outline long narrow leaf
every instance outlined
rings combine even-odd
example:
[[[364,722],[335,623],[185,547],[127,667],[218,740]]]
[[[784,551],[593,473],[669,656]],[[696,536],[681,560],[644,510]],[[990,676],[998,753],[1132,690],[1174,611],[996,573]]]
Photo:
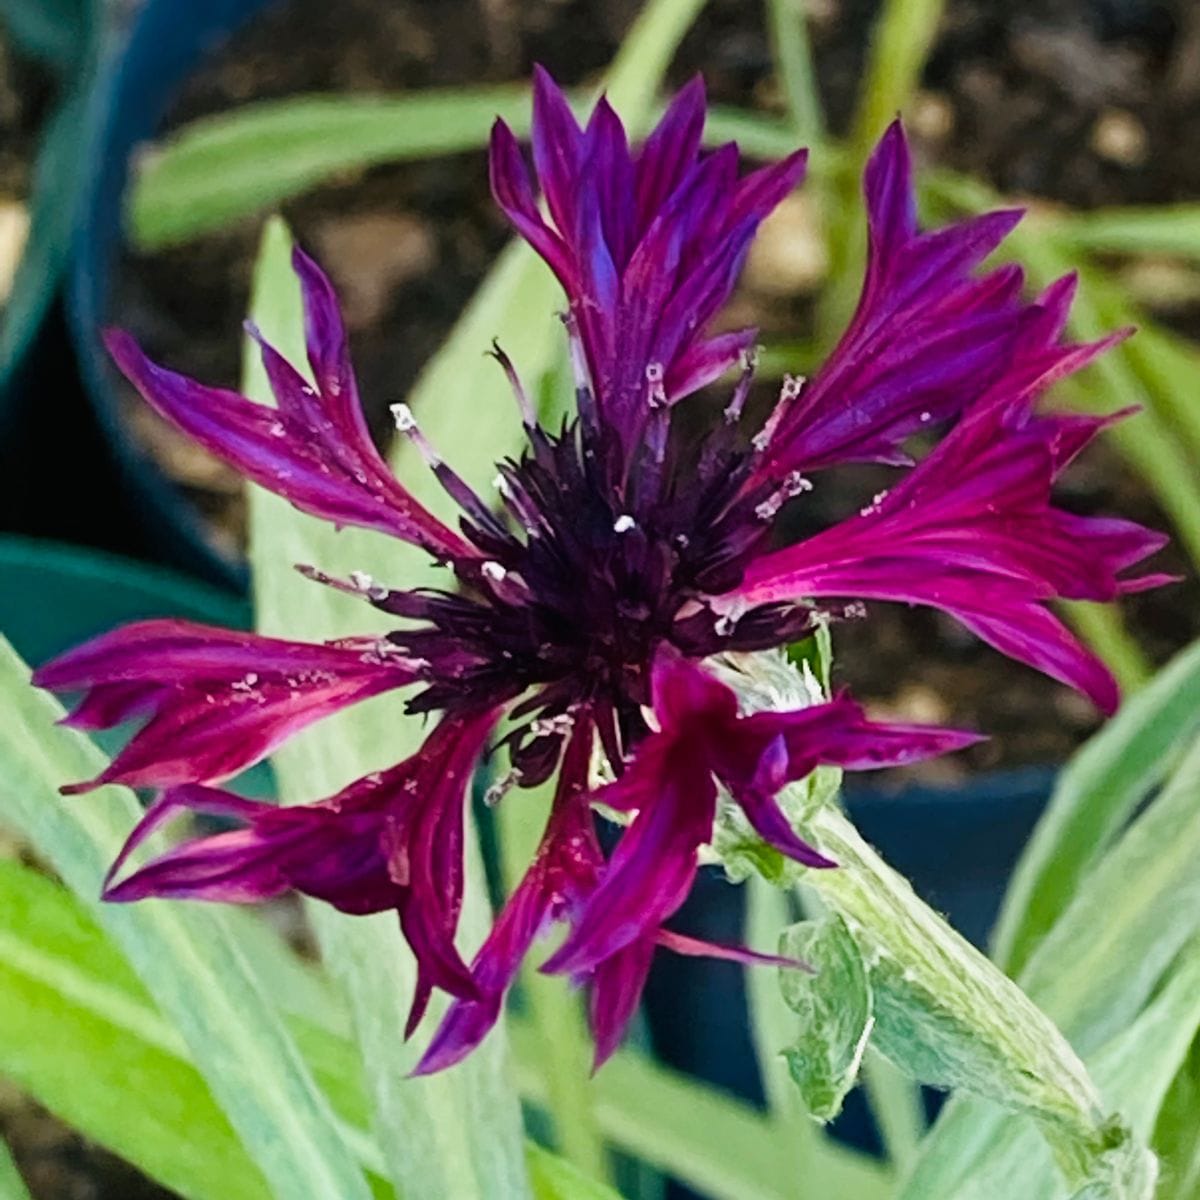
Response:
[[[315,95],[261,103],[192,123],[146,157],[140,165],[129,214],[134,241],[145,251],[174,245],[272,207],[349,170],[362,170],[381,162],[408,160],[484,147],[492,120],[499,114],[520,130],[528,124],[528,89],[517,86],[418,92],[403,96]]]
[[[369,1194],[362,1172],[344,1142],[331,1113],[278,1015],[263,997],[217,909],[177,904],[148,903],[132,906],[97,905],[102,920],[164,1012],[170,1015],[234,1128],[280,1200],[310,1200],[313,1193],[339,1200],[366,1200]],[[84,800],[65,801],[56,793],[57,784],[93,776],[104,763],[99,751],[79,735],[54,727],[63,709],[30,686],[28,669],[4,642],[0,647],[0,687],[6,718],[0,730],[0,820],[26,837],[80,896],[95,904],[101,878],[140,812],[130,792],[108,787]]]
[[[1164,777],[1172,762],[1172,751],[1200,725],[1200,646],[1199,642],[1172,661],[1144,691],[1125,702],[1118,715],[1073,758],[1058,780],[1053,796],[1014,873],[993,938],[993,958],[1010,973],[1019,973],[1036,947],[1065,908],[1084,873],[1123,824]]]

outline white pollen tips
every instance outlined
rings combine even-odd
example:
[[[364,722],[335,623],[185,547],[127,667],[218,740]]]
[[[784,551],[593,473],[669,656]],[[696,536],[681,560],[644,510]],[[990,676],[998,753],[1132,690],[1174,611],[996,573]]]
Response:
[[[618,534],[624,534],[636,528],[637,524],[636,520],[630,514],[621,514],[614,522],[613,527],[613,531]]]
[[[406,403],[400,402],[390,406],[389,410],[393,418],[397,430],[403,433],[409,433],[417,429],[417,424],[411,409]]]
[[[499,582],[505,579],[508,573],[505,567],[501,564],[492,560],[486,560],[481,567],[481,571],[485,577],[495,582]]]

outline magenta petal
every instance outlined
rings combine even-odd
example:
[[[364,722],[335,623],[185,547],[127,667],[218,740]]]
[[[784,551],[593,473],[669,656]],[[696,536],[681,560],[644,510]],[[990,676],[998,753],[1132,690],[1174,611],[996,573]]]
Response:
[[[699,150],[705,118],[705,89],[702,77],[697,74],[677,93],[658,124],[645,141],[636,162],[636,195],[639,234],[644,232],[654,215],[676,189],[694,164]]]
[[[653,745],[646,744],[620,781],[606,790],[610,793],[623,789],[632,798],[628,806],[640,810],[612,856],[600,884],[585,903],[562,947],[546,961],[543,971],[574,975],[591,972],[597,965],[639,939],[647,937],[684,902],[697,868],[696,851],[711,835],[717,793],[707,762],[681,741],[666,739]]]
[[[917,233],[910,157],[898,122],[888,130],[868,165],[865,180],[869,233],[867,273],[857,312],[830,358],[776,424],[761,471],[774,477],[846,461],[905,462],[900,446],[912,433],[952,418],[979,399],[994,382],[1014,370],[1013,355],[1025,309],[1018,300],[1019,270],[1009,267],[976,280],[970,273],[998,244],[1021,216],[1016,210],[989,213],[928,234]],[[1067,289],[1057,290],[1044,299],[1052,318],[1061,310]],[[1052,319],[1039,330],[1039,349],[1058,337]]]
[[[621,949],[597,966],[590,978],[589,1022],[595,1045],[593,1070],[598,1070],[617,1049],[637,1009],[651,966],[656,943],[653,937],[644,937]]]
[[[517,231],[550,266],[565,289],[575,292],[579,285],[569,252],[562,238],[546,223],[538,209],[516,138],[504,122],[497,120],[493,127],[489,151],[489,171],[492,194],[498,205]]]
[[[270,347],[263,346],[264,360],[279,406],[275,411],[229,390],[207,387],[150,361],[127,332],[108,329],[104,339],[115,363],[151,406],[211,453],[233,466],[239,473],[284,497],[298,509],[343,525],[356,525],[379,530],[421,546],[437,557],[476,556],[471,546],[422,507],[394,478],[369,439],[359,406],[336,306],[329,283],[308,258],[300,254],[295,259],[301,282],[312,345],[309,353],[320,377],[316,391]]]
[[[949,612],[998,649],[1084,691],[1106,712],[1116,703],[1111,678],[1041,605],[1056,597],[1108,601],[1125,592],[1161,581],[1159,575],[1126,577],[1125,573],[1162,546],[1164,538],[1127,521],[1072,516],[1051,506],[1051,486],[1064,465],[1105,422],[1098,419],[1031,415],[1027,376],[1016,389],[1001,384],[985,405],[968,415],[916,469],[856,516],[801,543],[770,553],[749,564],[736,595],[741,603],[756,604],[813,597],[858,597],[924,604]],[[1048,353],[1047,363],[1092,348],[1064,347]],[[1045,329],[1054,330],[1059,318],[1053,313]]]
[[[175,620],[153,620],[122,627],[63,654],[34,673],[34,684],[58,692],[84,691],[85,695],[69,722],[88,729],[108,727],[131,716],[149,714],[149,721],[94,781],[64,788],[68,795],[110,782],[159,787],[226,779],[263,757],[298,729],[369,696],[406,685],[416,678],[412,662],[399,655],[337,646],[294,642]]]
[[[360,779],[327,800],[308,805],[281,808],[205,787],[181,787],[165,793],[136,826],[106,880],[105,898],[118,902],[160,896],[248,903],[295,889],[355,915],[396,909],[418,963],[417,1008],[435,985],[464,998],[479,999],[480,991],[453,944],[462,900],[463,813],[470,776],[498,714],[491,711],[444,719],[415,755],[389,770]],[[244,821],[244,828],[191,839],[116,883],[111,882],[133,850],[172,816],[183,810],[216,814]]]

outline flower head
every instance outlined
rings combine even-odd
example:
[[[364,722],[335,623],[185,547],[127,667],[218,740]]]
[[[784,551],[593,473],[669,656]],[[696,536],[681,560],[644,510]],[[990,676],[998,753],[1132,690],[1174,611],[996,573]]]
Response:
[[[156,620],[110,633],[42,668],[39,685],[85,695],[70,721],[89,729],[144,715],[146,724],[96,781],[166,789],[131,836],[106,885],[110,900],[170,896],[245,901],[296,888],[352,913],[395,910],[420,967],[410,1031],[437,987],[454,999],[418,1070],[453,1064],[487,1035],[525,953],[556,923],[569,929],[543,967],[589,986],[598,1060],[612,1052],[634,1010],[656,946],[758,961],[753,951],[699,944],[665,928],[689,890],[724,793],[763,840],[810,869],[836,865],[791,826],[777,795],[822,763],[858,770],[911,761],[967,745],[969,733],[874,723],[844,695],[792,711],[746,713],[705,659],[789,644],[828,616],[856,616],[863,598],[938,606],[1003,651],[1079,688],[1108,710],[1116,703],[1111,677],[1046,608],[1056,596],[1105,600],[1164,579],[1129,574],[1163,539],[1125,521],[1071,516],[1051,504],[1053,480],[1105,421],[1035,413],[1039,392],[1105,348],[1062,341],[1071,280],[1025,303],[1018,269],[977,270],[1018,217],[1003,211],[923,234],[915,226],[909,156],[900,125],[889,128],[866,171],[869,261],[859,309],[826,365],[808,382],[790,378],[764,424],[747,417],[753,331],[709,335],[759,222],[801,178],[803,153],[740,177],[736,146],[700,152],[705,100],[698,80],[682,91],[643,146],[631,148],[617,116],[603,99],[582,129],[550,78],[536,75],[533,156],[544,216],[516,139],[501,122],[492,130],[491,179],[498,204],[563,283],[578,413],[556,430],[539,426],[510,362],[496,349],[520,400],[528,448],[498,465],[499,511],[486,504],[426,443],[411,412],[396,405],[397,421],[461,511],[455,528],[425,509],[391,474],[366,434],[333,290],[310,258],[295,252],[307,320],[308,377],[259,339],[277,408],[199,384],[151,363],[126,333],[109,334],[112,357],[152,406],[246,475],[310,514],[383,531],[426,550],[447,572],[444,589],[405,590],[356,574],[342,581],[310,568],[313,580],[351,592],[395,620],[386,636],[313,645]],[[278,809],[214,788],[313,720],[382,690],[411,686],[408,711],[439,714],[425,745],[407,761],[306,806]],[[453,943],[462,899],[463,807],[471,773],[503,717],[510,782],[529,787],[559,775],[540,850],[470,965]],[[807,475],[846,461],[879,461],[907,471],[859,514],[800,543],[784,544],[778,514],[813,485]],[[130,851],[179,809],[220,813],[241,827],[196,839],[119,879]],[[725,414],[707,430],[679,417],[687,396],[741,362]],[[597,806],[628,823],[610,858],[596,836]],[[906,455],[909,435],[950,429],[917,466]]]

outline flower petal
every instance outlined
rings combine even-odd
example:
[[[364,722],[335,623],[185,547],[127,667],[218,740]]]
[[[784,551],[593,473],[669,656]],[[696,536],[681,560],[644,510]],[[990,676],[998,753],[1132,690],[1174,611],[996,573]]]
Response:
[[[847,461],[907,462],[899,447],[915,431],[955,416],[975,400],[1009,367],[1011,345],[1019,332],[1019,269],[1008,267],[976,280],[969,274],[999,243],[1022,215],[1016,210],[989,213],[925,235],[917,232],[910,155],[899,121],[888,129],[868,165],[865,177],[869,235],[867,273],[857,311],[833,354],[777,423],[760,471],[773,477]]]
[[[294,889],[327,902],[342,911],[359,915],[395,909],[418,964],[417,1003],[436,985],[458,996],[476,998],[480,992],[453,944],[462,900],[463,814],[469,778],[498,714],[489,711],[444,719],[415,754],[392,769],[361,778],[327,800],[287,808],[249,800],[215,789],[192,785],[169,790],[149,809],[132,833],[106,880],[105,899],[116,901],[168,897],[252,903]],[[135,848],[173,816],[184,810],[220,815],[244,822],[244,828],[193,838],[117,882],[111,882]]]
[[[1050,490],[1057,473],[1101,423],[1080,424],[1077,418],[1035,417],[1030,413],[1028,388],[1020,387],[1015,402],[1002,394],[963,420],[939,446],[897,486],[853,518],[814,537],[751,562],[735,595],[740,604],[818,597],[860,597],[926,604],[948,611],[997,648],[1085,691],[1106,712],[1116,703],[1111,676],[1039,605],[1057,596],[1102,601],[1165,581],[1162,575],[1122,578],[1124,572],[1165,544],[1161,536],[1125,521],[1072,516],[1051,506]]]
[[[315,388],[252,330],[259,341],[278,408],[273,410],[229,390],[205,386],[149,361],[129,334],[119,330],[106,330],[105,342],[117,366],[152,407],[205,448],[250,479],[280,495],[302,511],[345,525],[377,529],[422,547],[438,558],[478,556],[464,539],[436,518],[397,482],[372,443],[360,409],[343,328],[331,285],[312,260],[298,250],[293,259],[304,298],[309,357],[316,384]]]
[[[84,791],[108,782],[160,787],[226,779],[262,758],[298,729],[369,696],[406,685],[416,678],[413,662],[386,649],[296,642],[174,620],[153,620],[129,625],[94,639],[37,669],[34,684],[58,692],[84,691],[84,700],[67,721],[81,728],[106,728],[135,715],[150,713],[150,720],[94,781],[66,786],[65,793]]]

